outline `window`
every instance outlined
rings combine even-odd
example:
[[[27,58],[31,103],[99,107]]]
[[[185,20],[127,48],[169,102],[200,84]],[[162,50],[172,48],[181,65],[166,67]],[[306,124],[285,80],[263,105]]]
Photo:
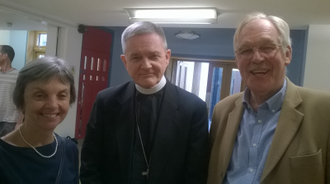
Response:
[[[214,106],[219,101],[228,96],[243,91],[243,86],[241,77],[236,65],[235,61],[231,60],[213,60],[203,59],[181,58],[175,58],[173,57],[166,71],[166,77],[171,80],[171,82],[180,87],[198,96],[206,102],[208,108],[209,114],[209,121],[211,120]]]
[[[38,58],[45,57],[46,48],[47,44],[47,32],[43,31],[29,31],[28,33],[28,37],[26,53],[26,63],[27,63],[34,60]]]
[[[36,45],[39,47],[46,47],[47,41],[47,33],[43,32],[37,32],[36,38],[37,37]]]
[[[40,58],[45,56],[47,41],[47,34],[46,32],[36,31],[35,30],[35,34],[34,49],[34,59]]]

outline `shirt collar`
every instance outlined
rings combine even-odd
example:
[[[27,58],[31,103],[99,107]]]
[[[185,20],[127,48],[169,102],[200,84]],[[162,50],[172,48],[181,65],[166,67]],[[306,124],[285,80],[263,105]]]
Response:
[[[16,69],[14,68],[10,68],[10,69],[5,71],[1,71],[1,66],[0,68],[0,72],[4,74],[9,73],[14,70]]]
[[[263,106],[265,105],[263,104],[267,104],[270,111],[274,113],[281,109],[285,95],[287,86],[287,82],[285,78],[284,81],[284,82],[282,87],[280,91],[278,91],[275,95],[270,98],[265,102],[258,107]],[[244,92],[243,99],[243,105],[247,110],[251,111],[252,109],[252,108],[249,103],[250,96],[251,92],[247,87]]]
[[[159,91],[165,86],[166,82],[166,78],[163,76],[159,83],[153,87],[149,89],[146,89],[142,87],[137,84],[135,84],[136,89],[141,93],[146,95],[153,94]]]

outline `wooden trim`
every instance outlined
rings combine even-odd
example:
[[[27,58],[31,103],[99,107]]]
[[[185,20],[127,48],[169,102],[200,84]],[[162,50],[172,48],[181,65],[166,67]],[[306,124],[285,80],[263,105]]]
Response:
[[[231,63],[235,63],[236,66],[236,64],[235,60],[227,60],[215,59],[199,58],[182,57],[180,57],[172,56],[170,59],[170,61],[177,60],[184,61],[205,62],[210,62],[208,63],[217,62],[226,63],[230,64]]]

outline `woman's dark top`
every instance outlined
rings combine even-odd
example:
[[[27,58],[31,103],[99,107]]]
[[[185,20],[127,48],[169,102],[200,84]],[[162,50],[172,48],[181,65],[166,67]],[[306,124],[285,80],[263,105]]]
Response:
[[[58,173],[61,160],[61,150],[63,146],[62,138],[56,134],[55,134],[58,141],[58,148],[56,154],[52,157],[47,159],[42,157],[35,152],[32,148],[26,147],[17,147],[9,144],[0,139],[0,184],[54,184],[56,180]],[[78,160],[78,149],[74,142],[70,140],[65,138],[65,152],[63,156],[63,168],[61,178],[59,184],[79,184],[78,169],[79,165]],[[52,154],[55,150],[56,143],[55,140],[50,144],[36,148],[40,153],[47,156]]]

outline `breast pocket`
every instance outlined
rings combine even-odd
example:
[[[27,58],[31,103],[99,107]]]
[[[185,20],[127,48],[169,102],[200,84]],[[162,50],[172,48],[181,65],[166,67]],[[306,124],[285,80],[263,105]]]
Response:
[[[305,155],[291,156],[290,159],[290,170],[292,173],[290,176],[293,183],[309,184],[311,183],[316,184],[320,183],[324,183],[324,177],[325,179],[322,158],[322,149],[321,149],[315,153],[313,153]]]

